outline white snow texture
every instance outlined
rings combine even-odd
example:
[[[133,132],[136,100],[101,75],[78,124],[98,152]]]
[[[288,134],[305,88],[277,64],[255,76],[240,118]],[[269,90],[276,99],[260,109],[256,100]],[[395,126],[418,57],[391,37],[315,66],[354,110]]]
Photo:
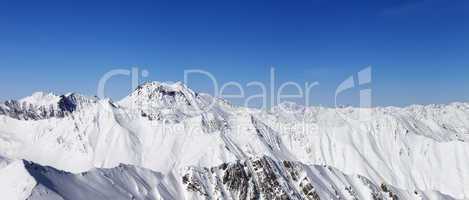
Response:
[[[469,199],[469,103],[455,103],[448,105],[409,106],[405,108],[389,107],[368,109],[372,117],[365,121],[356,120],[361,108],[348,108],[304,107],[290,103],[284,103],[268,111],[233,106],[224,100],[194,92],[182,83],[169,83],[150,82],[141,85],[128,96],[117,102],[106,99],[98,99],[72,93],[60,96],[42,93],[37,93],[17,101],[8,101],[0,104],[0,192],[2,199],[13,200],[62,199],[66,200],[111,199]]]

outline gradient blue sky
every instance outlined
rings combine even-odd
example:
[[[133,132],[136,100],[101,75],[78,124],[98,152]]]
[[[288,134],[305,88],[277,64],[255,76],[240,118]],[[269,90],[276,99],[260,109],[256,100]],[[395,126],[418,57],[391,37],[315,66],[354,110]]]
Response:
[[[304,0],[226,1],[222,0],[208,1],[203,0],[191,1],[170,0],[166,1],[47,1],[2,0],[0,4],[0,99],[16,99],[36,91],[50,91],[58,93],[73,91],[95,96],[99,78],[106,72],[112,69],[136,66],[149,71],[151,76],[143,80],[183,80],[183,70],[198,68],[209,71],[215,75],[219,82],[237,81],[244,83],[255,80],[268,82],[270,67],[275,67],[279,83],[286,81],[307,82],[319,81],[320,85],[313,90],[312,101],[317,104],[332,105],[335,88],[349,76],[369,65],[373,66],[373,82],[370,86],[373,90],[373,104],[377,106],[441,103],[469,100],[469,2],[462,0],[376,0],[366,1]],[[128,93],[130,89],[128,76],[111,80],[108,93],[114,100]],[[210,88],[207,81],[193,81],[190,86],[196,90],[209,92]],[[342,104],[354,104],[357,91],[352,91],[341,99]]]

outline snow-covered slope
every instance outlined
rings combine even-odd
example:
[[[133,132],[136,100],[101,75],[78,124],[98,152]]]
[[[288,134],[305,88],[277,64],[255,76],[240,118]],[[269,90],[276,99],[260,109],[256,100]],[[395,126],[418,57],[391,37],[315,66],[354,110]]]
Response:
[[[23,200],[27,198],[31,193],[36,184],[35,180],[28,172],[25,168],[21,160],[11,160],[6,158],[0,157],[0,193],[2,199],[15,200]]]
[[[255,158],[265,158],[280,167],[284,161],[291,161],[303,166],[301,171],[311,171],[316,165],[334,167],[334,176],[363,177],[378,189],[383,184],[403,192],[397,192],[405,199],[416,199],[413,191],[439,191],[434,193],[417,192],[421,195],[428,195],[431,200],[450,196],[461,199],[469,197],[469,104],[457,103],[446,105],[413,106],[405,108],[375,108],[368,110],[372,117],[366,121],[356,120],[360,108],[339,108],[307,107],[286,103],[267,111],[232,106],[224,100],[197,93],[180,83],[171,84],[152,82],[141,85],[127,97],[117,102],[74,94],[58,96],[38,93],[18,101],[10,101],[0,104],[0,154],[11,159],[24,159],[73,173],[80,173],[99,168],[114,168],[122,163],[151,170],[160,175],[158,179],[164,182],[173,179],[181,182],[185,174],[180,172],[188,168],[201,172],[204,179],[218,180],[213,172],[207,173],[202,170],[237,162],[252,163]],[[181,184],[167,184],[167,190],[188,192]],[[356,186],[357,193],[370,194],[371,185],[368,189]],[[289,193],[301,193],[292,181]],[[210,197],[216,195],[211,185],[206,187]],[[328,179],[316,179],[312,180],[327,185]],[[349,180],[340,187],[354,186]],[[324,192],[332,190],[323,187]],[[332,196],[321,196],[327,199]]]
[[[260,157],[234,163],[227,163],[220,166],[210,168],[188,167],[178,173],[166,175],[139,167],[124,165],[109,169],[96,169],[78,174],[73,174],[29,162],[25,162],[26,167],[29,172],[38,182],[27,200],[65,200],[118,199],[126,200],[131,199],[139,200],[148,199],[266,199],[400,199],[453,199],[438,192],[428,191],[406,191],[384,184],[376,184],[364,177],[356,175],[352,176],[343,174],[339,170],[324,166],[308,166],[295,162],[286,161],[277,162],[267,157]]]
[[[46,94],[42,92],[35,92],[32,96],[24,98],[18,101],[13,100],[7,101],[0,105],[0,114],[9,116],[9,117],[21,120],[36,120],[57,117],[61,118],[74,111],[75,110],[97,101],[97,99],[93,98],[86,97],[78,94],[72,93],[60,96],[55,95],[50,93]]]

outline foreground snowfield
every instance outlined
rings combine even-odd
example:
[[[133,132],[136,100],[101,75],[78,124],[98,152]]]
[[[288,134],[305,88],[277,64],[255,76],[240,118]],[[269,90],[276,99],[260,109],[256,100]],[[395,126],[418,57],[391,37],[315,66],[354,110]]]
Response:
[[[0,104],[0,154],[3,158],[0,167],[0,192],[10,199],[117,199],[340,199],[469,199],[469,104],[457,103],[446,105],[412,106],[405,108],[375,108],[368,110],[372,117],[366,121],[357,121],[358,108],[343,108],[303,107],[289,103],[282,104],[268,112],[233,106],[223,100],[194,92],[181,83],[171,84],[152,82],[141,85],[127,97],[117,102],[74,94],[56,96],[52,94],[36,93],[29,97],[16,101],[10,101]]]

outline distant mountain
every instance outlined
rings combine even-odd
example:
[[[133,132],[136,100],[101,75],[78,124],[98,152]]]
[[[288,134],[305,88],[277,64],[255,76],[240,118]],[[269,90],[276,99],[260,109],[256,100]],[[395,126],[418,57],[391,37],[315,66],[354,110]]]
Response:
[[[366,121],[355,120],[362,108],[339,108],[305,107],[291,103],[283,103],[267,111],[233,106],[226,101],[193,91],[181,83],[172,84],[155,82],[150,82],[141,85],[128,96],[117,102],[72,93],[59,96],[53,94],[37,93],[20,100],[6,101],[0,105],[0,191],[8,199],[217,199],[464,199],[469,197],[469,104],[461,103],[422,106],[373,108],[368,110],[372,117]]]

